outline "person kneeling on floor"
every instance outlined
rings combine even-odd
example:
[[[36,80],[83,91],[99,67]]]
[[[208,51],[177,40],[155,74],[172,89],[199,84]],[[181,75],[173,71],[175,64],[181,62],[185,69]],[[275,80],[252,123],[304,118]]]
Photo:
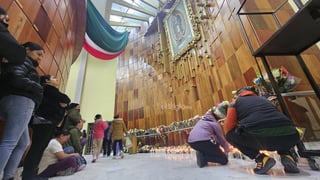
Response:
[[[188,143],[192,148],[196,150],[197,165],[201,168],[211,163],[217,163],[223,165],[227,165],[228,161],[227,153],[229,152],[229,146],[224,136],[220,125],[217,119],[225,118],[223,114],[216,115],[215,110],[217,110],[213,108],[208,110],[205,114],[195,125],[191,131],[188,138]],[[220,145],[224,150],[224,152],[221,150]]]
[[[299,170],[290,150],[298,143],[300,139],[299,134],[291,119],[290,119],[282,113],[269,101],[263,97],[257,96],[254,87],[249,86],[238,90],[237,91],[237,98],[229,106],[226,119],[224,125],[226,133],[226,137],[229,143],[237,148],[244,154],[255,161],[257,164],[253,171],[257,174],[265,174],[275,165],[276,160],[260,152],[260,150],[277,151],[281,158],[281,162],[284,167],[285,172],[290,173],[299,173]]]
[[[39,166],[40,177],[47,177],[62,176],[74,174],[76,172],[84,168],[86,164],[83,164],[79,163],[79,157],[80,157],[79,153],[74,153],[68,154],[64,152],[63,148],[63,144],[70,138],[70,134],[68,130],[57,129],[54,135],[54,138],[50,140],[49,144],[45,150]]]

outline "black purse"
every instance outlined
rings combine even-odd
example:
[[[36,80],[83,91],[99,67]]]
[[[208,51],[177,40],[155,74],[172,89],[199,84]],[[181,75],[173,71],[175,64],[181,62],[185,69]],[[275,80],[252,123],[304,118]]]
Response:
[[[31,121],[31,124],[35,125],[44,124],[52,124],[52,122],[40,116],[34,114]]]

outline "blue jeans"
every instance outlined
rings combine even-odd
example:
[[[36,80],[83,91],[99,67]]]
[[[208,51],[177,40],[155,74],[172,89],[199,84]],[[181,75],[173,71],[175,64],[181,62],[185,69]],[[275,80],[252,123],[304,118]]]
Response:
[[[66,154],[70,154],[75,152],[74,147],[72,146],[68,146],[63,149]]]
[[[10,95],[4,97],[0,99],[0,116],[4,118],[5,126],[2,139],[0,141],[0,175],[3,171],[3,179],[8,179],[14,177],[16,171],[25,150],[30,142],[29,137],[28,124],[31,118],[35,105],[34,101],[32,99],[22,96],[14,95]]]

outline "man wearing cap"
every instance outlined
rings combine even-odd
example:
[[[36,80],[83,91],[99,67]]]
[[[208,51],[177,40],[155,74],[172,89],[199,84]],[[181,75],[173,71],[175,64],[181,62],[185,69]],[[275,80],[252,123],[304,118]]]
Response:
[[[255,93],[254,88],[249,86],[244,88],[239,89],[236,93],[237,97],[230,105],[227,111],[227,116],[224,125],[226,132],[226,137],[230,144],[231,144],[240,150],[244,154],[255,161],[257,165],[254,171],[257,174],[265,174],[275,165],[276,161],[272,158],[260,152],[260,150],[276,151],[281,157],[281,162],[284,167],[285,172],[290,173],[300,173],[296,163],[289,150],[299,142],[299,134],[291,120],[277,109],[272,103],[265,98],[259,96]]]

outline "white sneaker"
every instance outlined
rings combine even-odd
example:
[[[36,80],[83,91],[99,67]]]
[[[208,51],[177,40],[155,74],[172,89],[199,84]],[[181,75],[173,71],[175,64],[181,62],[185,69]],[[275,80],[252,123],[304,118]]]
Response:
[[[113,156],[112,159],[116,159],[116,156]]]

